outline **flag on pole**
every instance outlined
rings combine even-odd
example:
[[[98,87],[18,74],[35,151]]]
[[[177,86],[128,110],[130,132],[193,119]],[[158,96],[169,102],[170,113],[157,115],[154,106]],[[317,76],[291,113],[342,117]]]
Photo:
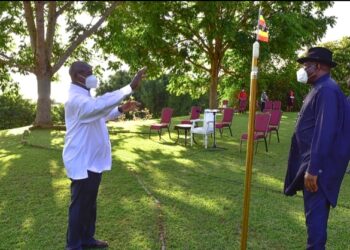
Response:
[[[266,27],[266,23],[264,18],[260,13],[258,22],[259,26]]]
[[[269,42],[269,35],[265,20],[262,14],[261,15],[261,11],[258,12],[260,12],[259,14],[258,27],[257,36],[257,40],[263,42]]]

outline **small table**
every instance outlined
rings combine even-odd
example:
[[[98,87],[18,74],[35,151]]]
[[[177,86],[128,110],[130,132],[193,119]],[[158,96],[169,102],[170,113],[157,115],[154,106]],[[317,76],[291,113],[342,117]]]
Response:
[[[216,132],[216,113],[220,112],[220,110],[218,109],[207,109],[206,112],[213,113],[214,120],[213,123],[213,129],[214,129],[213,133],[214,135],[213,148],[217,148],[216,143],[216,135],[215,130]]]
[[[177,124],[179,125],[175,125],[174,128],[176,130],[177,130],[178,135],[177,139],[175,143],[177,143],[179,140],[179,131],[180,129],[184,130],[185,134],[185,147],[187,144],[187,136],[188,130],[189,132],[192,126],[191,124]]]
[[[213,123],[213,127],[214,131],[213,130],[214,138],[213,145],[211,149],[226,149],[224,148],[218,147],[216,144],[216,132],[215,134],[216,128],[216,114],[220,112],[220,110],[218,109],[207,109],[206,112],[214,113],[213,114],[214,119]]]

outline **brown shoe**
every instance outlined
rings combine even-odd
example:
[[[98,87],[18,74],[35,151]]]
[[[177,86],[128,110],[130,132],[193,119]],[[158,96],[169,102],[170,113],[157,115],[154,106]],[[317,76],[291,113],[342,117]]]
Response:
[[[108,247],[108,243],[104,241],[96,240],[95,241],[95,242],[91,244],[85,245],[84,244],[82,245],[83,249],[92,248],[106,248]]]

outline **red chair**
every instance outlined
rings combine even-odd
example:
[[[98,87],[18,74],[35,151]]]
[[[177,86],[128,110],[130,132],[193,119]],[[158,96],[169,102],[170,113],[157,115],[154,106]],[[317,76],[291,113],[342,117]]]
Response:
[[[281,110],[281,101],[273,101],[273,110]]]
[[[191,114],[189,120],[183,120],[182,119],[181,124],[192,124],[191,120],[199,119],[201,111],[201,107],[197,106],[192,106],[191,110]]]
[[[282,111],[280,110],[272,110],[271,112],[270,110],[271,117],[270,119],[268,131],[269,135],[269,142],[270,144],[271,136],[272,131],[276,131],[278,142],[280,142],[279,137],[279,132],[278,134],[281,119],[282,115]]]
[[[246,111],[247,105],[247,100],[240,100],[239,105],[239,109],[237,110],[241,113],[244,113]]]
[[[265,105],[263,112],[268,112],[272,110],[273,110],[273,102],[271,101],[267,101],[266,100]]]
[[[261,114],[256,114],[255,119],[255,125],[253,139],[254,137],[254,142],[256,142],[256,147],[255,152],[256,154],[257,150],[259,140],[263,139],[265,143],[265,148],[267,153],[268,151],[267,143],[266,139],[268,132],[269,125],[270,119],[270,113],[259,113]],[[242,134],[240,142],[240,151],[241,153],[242,143],[242,142],[247,140],[248,138],[248,134],[246,133],[244,134]]]
[[[219,129],[220,133],[221,138],[222,137],[223,129],[224,128],[226,127],[229,128],[231,136],[233,136],[232,133],[231,127],[232,121],[234,114],[234,109],[232,108],[224,108],[223,111],[223,117],[221,122],[216,122],[215,127],[215,128]]]
[[[159,137],[160,140],[161,138],[161,132],[162,128],[167,128],[169,134],[169,138],[171,138],[170,131],[169,129],[172,117],[173,111],[173,110],[174,109],[166,107],[168,108],[162,108],[161,119],[160,123],[154,124],[151,125],[149,132],[149,139],[151,135],[151,130],[157,130]]]

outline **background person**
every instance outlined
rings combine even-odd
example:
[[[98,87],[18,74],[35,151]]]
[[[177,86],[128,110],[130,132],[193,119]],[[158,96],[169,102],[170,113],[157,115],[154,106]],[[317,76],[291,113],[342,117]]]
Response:
[[[287,112],[291,112],[293,109],[295,98],[294,93],[291,89],[288,93],[287,98]]]
[[[261,100],[261,112],[263,112],[265,108],[265,104],[267,100],[268,102],[268,97],[265,91],[263,91],[261,95],[260,102]]]

